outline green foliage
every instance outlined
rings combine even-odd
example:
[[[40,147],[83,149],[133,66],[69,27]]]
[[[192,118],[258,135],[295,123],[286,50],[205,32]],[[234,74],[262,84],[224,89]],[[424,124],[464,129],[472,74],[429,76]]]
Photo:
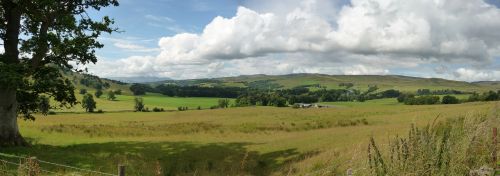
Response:
[[[153,110],[153,112],[163,112],[166,111],[162,108],[154,107]]]
[[[337,86],[342,87],[346,87],[344,88],[348,89],[354,86],[354,84],[352,83],[341,83]]]
[[[101,89],[100,89],[96,90],[96,91],[94,95],[98,98],[100,98],[101,97],[103,93]]]
[[[116,90],[113,92],[117,95],[122,95],[122,90],[120,89]]]
[[[372,175],[377,175],[381,176],[390,175],[469,175],[473,169],[478,169],[483,166],[490,164],[490,157],[494,149],[491,144],[490,136],[491,123],[493,119],[489,119],[482,117],[467,117],[467,120],[464,118],[449,120],[435,124],[429,125],[423,128],[419,128],[412,125],[407,137],[401,137],[397,136],[391,140],[387,149],[379,147],[372,136],[368,149],[368,161]]]
[[[134,95],[145,95],[148,90],[149,92],[152,88],[148,85],[142,84],[134,84],[132,85],[131,85],[129,89],[133,92]]]
[[[113,101],[116,99],[115,92],[113,91],[108,91],[107,98],[108,100]]]
[[[440,103],[445,104],[458,104],[460,103],[459,99],[458,99],[454,96],[447,95],[442,98],[442,102]]]
[[[82,106],[85,110],[87,112],[94,112],[94,110],[96,107],[96,103],[93,98],[92,94],[88,94],[84,95],[84,96],[82,100]]]
[[[39,108],[39,112],[43,114],[43,115],[47,115],[48,114],[51,107],[50,104],[50,99],[47,97],[43,95],[39,97],[39,101],[38,104]]]
[[[135,106],[134,104],[134,109],[136,112],[140,112],[144,110],[145,109],[145,105],[143,101],[143,98],[139,97],[135,97],[137,98],[134,98]]]
[[[219,99],[218,102],[218,107],[221,108],[228,108],[229,106],[230,100],[228,99]]]
[[[103,32],[111,33],[117,30],[110,27],[114,22],[108,16],[101,17],[102,21],[95,21],[86,13],[90,10],[99,10],[103,7],[119,5],[117,0],[90,0],[74,1],[46,0],[40,1],[22,0],[2,1],[0,8],[0,35],[5,51],[0,54],[0,87],[1,91],[8,89],[17,91],[18,113],[23,114],[24,119],[34,119],[32,113],[38,111],[40,101],[37,101],[42,94],[56,101],[60,107],[69,107],[75,105],[77,101],[74,95],[74,88],[71,82],[59,73],[61,69],[73,69],[71,62],[82,64],[94,63],[98,60],[95,55],[95,50],[104,47],[97,39]]]
[[[179,112],[180,111],[186,111],[190,108],[183,106],[181,106],[177,108]]]
[[[424,95],[426,96],[420,96],[412,98],[409,98],[405,99],[404,103],[407,105],[428,105],[439,104],[440,102],[440,97],[438,96]]]
[[[87,90],[85,89],[80,89],[79,94],[85,95],[86,93],[87,95]]]

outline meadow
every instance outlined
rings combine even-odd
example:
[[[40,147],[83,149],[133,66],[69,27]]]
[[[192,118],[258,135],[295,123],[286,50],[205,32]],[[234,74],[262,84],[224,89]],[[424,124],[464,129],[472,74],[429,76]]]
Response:
[[[20,121],[21,133],[33,142],[33,148],[14,148],[0,149],[0,152],[24,156],[35,156],[43,160],[112,173],[116,173],[117,164],[125,164],[129,175],[154,175],[159,165],[163,175],[320,175],[344,174],[348,168],[361,173],[367,170],[365,166],[367,156],[366,149],[371,136],[383,144],[391,137],[407,133],[411,124],[423,126],[433,122],[436,118],[440,121],[445,119],[474,116],[491,116],[499,102],[482,102],[453,105],[433,105],[411,106],[399,104],[395,99],[383,99],[364,102],[332,102],[333,108],[315,109],[301,109],[266,107],[253,107],[163,112],[113,112],[98,114],[76,113],[63,113],[46,116],[38,116],[36,121]],[[42,164],[42,168],[63,173],[71,173],[73,170],[62,170],[61,168]],[[145,101],[153,105],[156,98],[145,96]],[[128,102],[128,97],[123,96],[119,101]],[[193,106],[201,101],[193,99]]]
[[[177,110],[178,107],[183,106],[187,107],[190,109],[197,109],[199,105],[200,109],[208,109],[213,106],[216,106],[220,98],[200,97],[170,97],[159,94],[153,93],[148,93],[145,95],[139,96],[135,96],[126,94],[122,95],[116,95],[116,100],[108,100],[106,92],[99,98],[94,97],[97,106],[96,110],[102,110],[106,112],[130,111],[134,111],[134,99],[137,97],[141,97],[147,108],[151,110],[155,107],[159,108],[163,108],[166,110]],[[64,108],[55,110],[55,112],[83,112],[84,110],[80,104],[77,105],[69,109]],[[82,95],[78,94],[76,96],[78,100],[82,100]],[[94,94],[93,90],[88,93]]]

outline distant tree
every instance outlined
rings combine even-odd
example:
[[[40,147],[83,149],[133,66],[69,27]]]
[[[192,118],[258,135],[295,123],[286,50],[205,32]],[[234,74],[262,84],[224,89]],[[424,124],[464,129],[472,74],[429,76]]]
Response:
[[[459,100],[454,96],[447,95],[443,97],[442,100],[442,104],[458,104],[459,102]]]
[[[494,101],[499,100],[500,96],[495,92],[494,91],[491,91],[483,93],[482,98],[483,101]]]
[[[399,103],[400,102],[401,103],[406,101],[406,99],[414,98],[416,96],[412,94],[403,94],[403,93],[399,95],[397,99]]]
[[[369,85],[369,87],[367,91],[364,93],[367,94],[372,92],[376,92],[374,91],[378,90],[378,86],[376,85]]]
[[[85,89],[80,89],[79,93],[83,95],[87,93],[87,90]]]
[[[96,109],[96,103],[93,98],[92,94],[88,94],[84,95],[84,96],[82,100],[82,106],[85,110],[87,112],[94,112],[94,109]]]
[[[385,91],[384,91],[380,94],[382,94],[382,98],[393,98],[400,97],[398,96],[402,93],[400,91],[392,89],[390,89]]]
[[[39,111],[44,115],[47,115],[50,109],[50,99],[47,97],[43,95],[39,97],[39,101],[38,106]]]
[[[475,92],[471,95],[470,95],[467,101],[470,102],[480,101],[481,99],[481,98],[478,93]]]
[[[219,99],[218,102],[218,107],[221,108],[225,108],[229,107],[229,103],[230,103],[229,99]]]
[[[145,94],[148,90],[153,89],[147,85],[141,84],[136,84],[138,83],[134,84],[129,88],[133,93],[135,95],[145,95]]]
[[[137,97],[134,99],[135,105],[134,104],[134,109],[136,112],[140,112],[144,110],[145,106],[144,102],[143,104],[143,99],[139,97]]]
[[[98,98],[100,98],[103,93],[101,89],[97,89],[94,95]]]
[[[113,101],[117,98],[116,97],[114,91],[108,91],[107,98],[108,100]]]
[[[116,90],[113,92],[117,95],[121,95],[122,94],[122,90],[120,89]]]

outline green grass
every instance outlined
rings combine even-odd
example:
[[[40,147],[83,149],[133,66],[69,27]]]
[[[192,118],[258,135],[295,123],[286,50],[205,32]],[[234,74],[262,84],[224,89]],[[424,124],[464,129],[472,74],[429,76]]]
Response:
[[[319,84],[328,88],[329,89],[338,89],[342,87],[337,86],[341,83],[354,83],[354,89],[367,90],[369,85],[377,85],[381,90],[394,89],[407,92],[414,92],[420,89],[440,90],[451,89],[465,91],[475,91],[480,92],[500,89],[500,84],[488,83],[472,83],[433,78],[423,78],[392,75],[334,75],[312,74],[295,74],[293,75],[256,75],[220,78],[215,79],[223,82],[223,85],[234,85],[241,86],[241,82],[250,82],[262,80],[272,80],[272,83],[276,83],[283,86],[283,88],[291,88],[302,85]]]
[[[0,152],[26,156],[36,156],[40,159],[80,167],[114,173],[118,164],[126,164],[129,175],[153,175],[155,163],[159,162],[167,175],[285,175],[289,173],[293,175],[302,175],[324,169],[340,174],[357,163],[366,161],[366,145],[370,136],[374,136],[382,142],[390,136],[406,133],[410,124],[415,123],[420,126],[430,123],[439,115],[441,119],[462,117],[466,114],[488,115],[495,106],[496,102],[484,102],[453,105],[408,106],[395,103],[395,99],[384,99],[364,102],[327,103],[340,106],[336,108],[314,109],[302,109],[263,107],[254,107],[206,110],[179,111],[158,113],[124,112],[97,114],[70,114],[66,113],[38,118],[35,122],[27,121],[20,121],[21,133],[36,144],[31,148],[1,148]],[[143,97],[154,105],[155,99],[163,100],[154,94]],[[60,168],[46,165],[41,166],[54,171]],[[121,97],[123,102],[128,102],[127,97]]]
[[[207,109],[218,104],[218,100],[222,98],[191,97],[170,97],[159,94],[148,93],[147,95],[136,97],[142,97],[145,104],[150,110],[155,107],[162,108],[169,110],[177,110],[177,107],[182,106],[188,107],[190,109],[195,109],[199,106],[203,109]],[[118,111],[133,111],[135,103],[134,100],[136,96],[126,95],[116,95],[117,99],[113,101],[107,100],[107,93],[105,93],[99,98],[94,97],[98,109],[109,112]],[[80,104],[79,104],[70,109],[61,109],[56,112],[82,112],[84,111]],[[77,99],[81,101],[83,95],[77,95]],[[89,91],[92,95],[95,92]]]

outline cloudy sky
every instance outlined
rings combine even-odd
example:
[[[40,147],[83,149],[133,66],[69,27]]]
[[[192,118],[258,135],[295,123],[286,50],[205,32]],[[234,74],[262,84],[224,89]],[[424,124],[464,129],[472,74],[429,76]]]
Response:
[[[174,79],[202,78],[258,74],[320,73],[328,74],[371,75],[392,74],[425,77],[435,77],[465,81],[500,80],[500,0],[288,0],[149,0],[145,1],[129,0],[121,0],[121,6],[102,10],[93,16],[108,15],[116,19],[116,24],[123,32],[100,38],[106,47],[97,53],[100,59],[97,64],[88,66],[90,72],[103,77],[121,77],[144,76],[167,77]]]

